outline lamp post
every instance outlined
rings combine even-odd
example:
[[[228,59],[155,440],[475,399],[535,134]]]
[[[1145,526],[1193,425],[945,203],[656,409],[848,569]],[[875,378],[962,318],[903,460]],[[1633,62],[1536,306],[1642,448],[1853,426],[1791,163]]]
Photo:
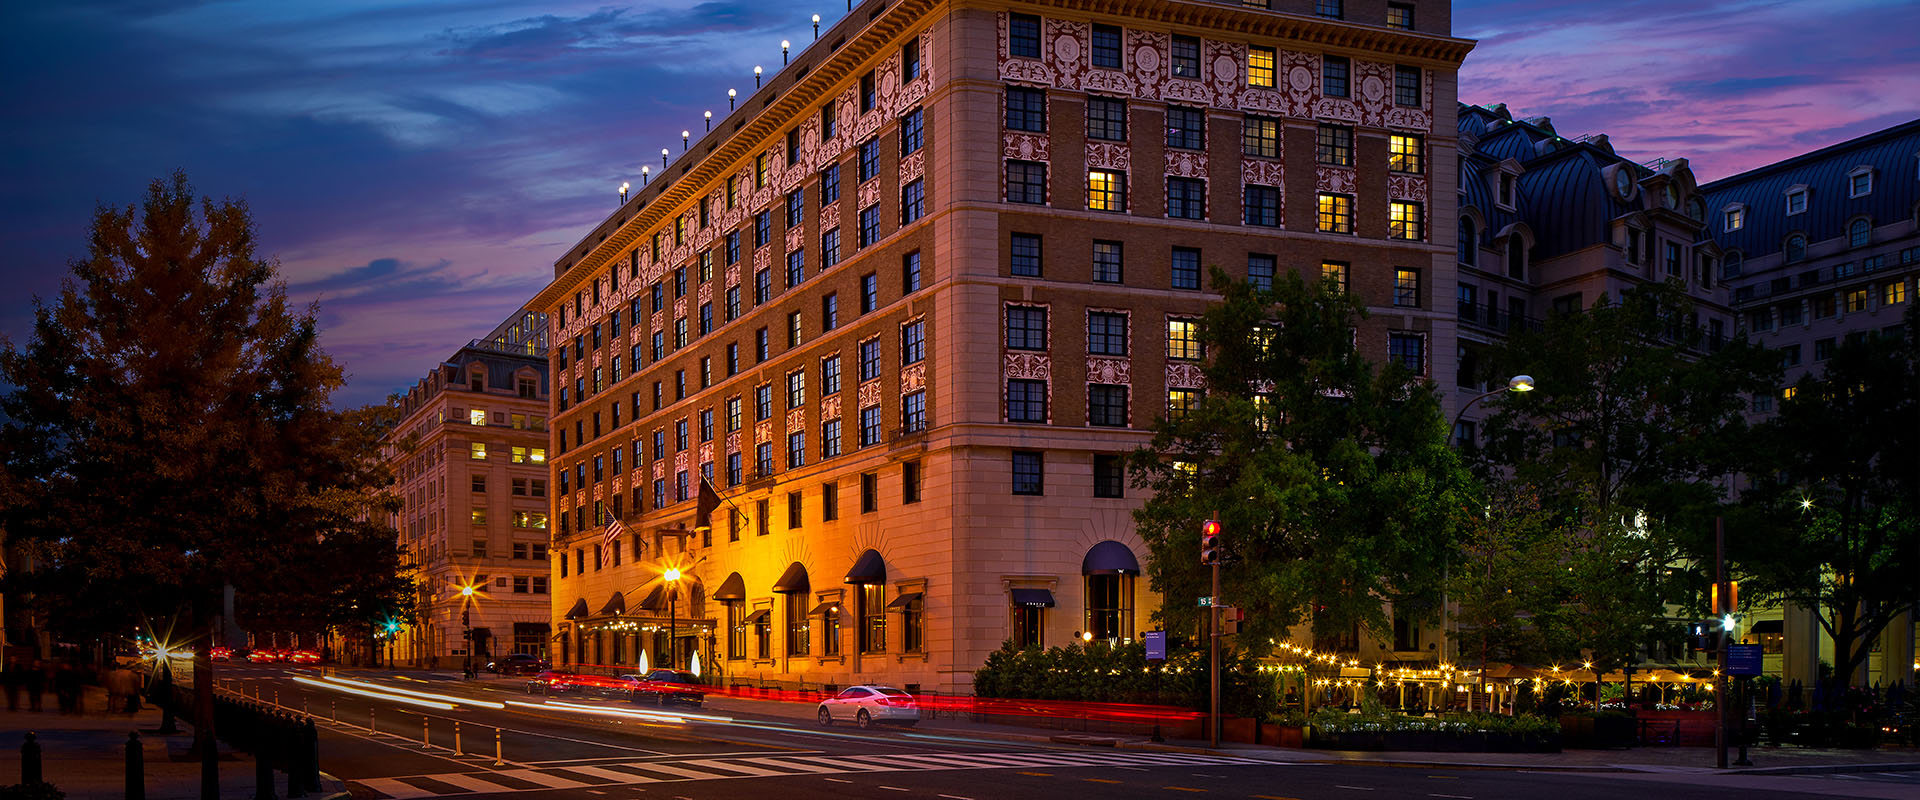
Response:
[[[472,656],[473,642],[470,621],[470,611],[475,593],[474,587],[469,583],[461,587],[460,594],[462,598],[462,615],[465,661],[463,673],[465,677],[471,678],[473,674]]]
[[[690,142],[690,130],[682,130],[683,146],[683,153],[688,149]]]
[[[641,172],[642,172],[642,185],[645,186],[648,180],[650,172],[650,165],[643,165]]]
[[[679,568],[668,568],[662,575],[667,584],[669,596],[669,621],[667,649],[667,656],[668,668],[677,670],[677,662],[675,658],[677,623],[677,584],[681,576]]]
[[[820,14],[813,14],[812,17],[813,31],[814,39],[817,40],[819,35],[819,27],[821,19]]]
[[[622,205],[626,202],[630,188],[630,183],[623,181],[619,188],[620,205]]]
[[[1510,378],[1506,385],[1477,395],[1464,404],[1456,414],[1449,428],[1450,436],[1457,429],[1464,414],[1481,400],[1503,392],[1527,393],[1535,388],[1534,379],[1528,375],[1522,374]],[[1443,664],[1449,662],[1447,647],[1450,643],[1450,552],[1443,566],[1442,629],[1443,642],[1440,660]],[[1483,657],[1482,671],[1485,663]]]
[[[1462,418],[1467,411],[1480,401],[1497,394],[1510,391],[1517,393],[1531,392],[1535,388],[1534,379],[1525,374],[1512,377],[1506,385],[1478,395],[1471,399],[1461,407],[1454,417],[1450,432],[1457,427]]]
[[[790,40],[782,40],[781,44],[783,60],[783,66],[788,63],[788,55],[790,47]]]
[[[709,110],[703,112],[705,126],[705,130],[710,132],[711,128],[712,112]]]
[[[729,108],[730,111],[734,110],[737,91],[732,88],[728,88]]]
[[[661,153],[663,168],[663,173],[668,164],[668,159],[671,151],[667,148],[662,148]]]
[[[762,76],[762,67],[757,64],[754,68],[754,76],[756,89],[761,88]]]

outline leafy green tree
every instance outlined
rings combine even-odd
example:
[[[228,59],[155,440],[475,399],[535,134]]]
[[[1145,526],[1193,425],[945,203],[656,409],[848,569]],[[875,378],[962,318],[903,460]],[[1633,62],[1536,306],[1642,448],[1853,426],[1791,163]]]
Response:
[[[71,276],[53,303],[37,302],[31,341],[0,348],[0,382],[13,387],[0,396],[0,478],[8,498],[0,524],[34,555],[34,570],[10,574],[7,580],[28,591],[51,626],[71,636],[119,632],[139,618],[180,620],[198,648],[194,673],[196,748],[211,744],[212,620],[220,613],[223,586],[235,586],[241,598],[285,597],[283,608],[320,622],[336,621],[342,596],[381,595],[399,566],[391,532],[380,532],[387,474],[377,463],[378,413],[333,411],[328,398],[342,383],[342,371],[317,344],[314,309],[291,309],[273,263],[255,255],[255,231],[244,203],[196,198],[183,173],[152,183],[141,206],[96,211],[86,257],[70,262]]]
[[[1193,629],[1199,614],[1189,598],[1210,594],[1210,570],[1199,563],[1199,527],[1217,511],[1231,562],[1223,568],[1222,600],[1252,612],[1239,640],[1256,652],[1309,618],[1318,633],[1344,633],[1358,626],[1384,636],[1393,629],[1383,607],[1437,609],[1445,558],[1457,542],[1467,509],[1474,507],[1472,479],[1449,446],[1438,398],[1429,384],[1396,364],[1376,368],[1356,351],[1354,326],[1363,309],[1329,282],[1310,286],[1291,273],[1266,293],[1214,270],[1212,280],[1223,298],[1200,319],[1206,399],[1187,415],[1158,422],[1152,443],[1131,456],[1134,484],[1154,490],[1152,497],[1135,515],[1139,531],[1152,553],[1147,571],[1154,589],[1168,599],[1159,613],[1170,628]]]
[[[1916,610],[1916,575],[1920,575],[1920,345],[1920,311],[1910,309],[1898,333],[1840,346],[1821,373],[1803,376],[1776,416],[1760,425],[1756,436],[1769,450],[1768,469],[1754,471],[1745,511],[1728,530],[1730,556],[1747,577],[1742,588],[1746,598],[1787,602],[1814,610],[1820,626],[1834,641],[1833,684],[1845,687],[1868,660],[1873,643],[1898,615]]]
[[[1517,332],[1488,361],[1499,372],[1475,377],[1534,376],[1535,391],[1501,395],[1482,424],[1485,435],[1475,462],[1495,498],[1529,498],[1543,515],[1549,542],[1525,570],[1491,580],[1529,581],[1554,566],[1560,580],[1530,589],[1525,614],[1507,617],[1509,625],[1541,625],[1545,658],[1564,658],[1568,647],[1591,650],[1597,667],[1608,669],[1630,664],[1638,647],[1672,634],[1667,603],[1694,603],[1711,580],[1712,517],[1723,510],[1731,475],[1752,463],[1756,453],[1745,415],[1749,395],[1771,391],[1779,373],[1778,355],[1745,340],[1711,341],[1700,331],[1692,301],[1674,286],[1649,285],[1625,293],[1617,302],[1604,296],[1586,311],[1554,315],[1541,330]],[[1488,514],[1536,513],[1527,508],[1493,506]],[[1488,569],[1469,551],[1465,571]],[[1486,608],[1466,611],[1496,624]],[[1475,633],[1464,632],[1461,643],[1468,648]]]

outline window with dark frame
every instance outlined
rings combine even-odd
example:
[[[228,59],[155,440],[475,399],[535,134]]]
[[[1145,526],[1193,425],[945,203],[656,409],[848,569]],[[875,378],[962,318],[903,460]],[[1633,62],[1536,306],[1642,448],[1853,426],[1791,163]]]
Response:
[[[1105,97],[1094,95],[1087,98],[1088,139],[1108,141],[1127,141],[1127,105],[1124,99]]]
[[[1323,56],[1322,68],[1323,96],[1344,98],[1349,96],[1350,72],[1350,62],[1346,57]]]
[[[1047,349],[1047,309],[1043,307],[1015,305],[1008,305],[1006,309],[1006,333],[1005,348],[1011,350],[1022,350],[1043,351]]]
[[[1113,454],[1096,454],[1093,458],[1094,484],[1093,496],[1097,498],[1121,498],[1125,496],[1125,475],[1124,456]]]
[[[1009,55],[1015,57],[1040,58],[1040,17],[1023,14],[1010,14],[1009,19]]]
[[[1016,277],[1042,277],[1042,237],[1036,234],[1012,233],[1010,244],[1010,274]]]
[[[1123,282],[1123,246],[1121,242],[1095,240],[1092,245],[1092,278],[1093,282],[1118,284]]]
[[[1394,101],[1395,106],[1417,108],[1422,106],[1422,76],[1420,68],[1407,66],[1395,66]]]
[[[1129,387],[1123,385],[1089,384],[1087,388],[1088,392],[1088,422],[1089,426],[1110,427],[1126,427],[1128,423],[1128,395]]]
[[[1089,355],[1124,357],[1128,355],[1128,316],[1122,312],[1090,311],[1088,315],[1088,342],[1087,347]]]
[[[1272,291],[1277,267],[1277,260],[1275,256],[1270,254],[1248,254],[1248,280],[1252,287],[1260,291]]]
[[[1200,289],[1200,250],[1192,248],[1176,247],[1171,250],[1171,287],[1175,289],[1186,289],[1195,290]]]
[[[1107,69],[1122,69],[1122,29],[1116,26],[1096,25],[1092,26],[1091,55],[1091,63],[1094,68]]]
[[[1243,154],[1250,157],[1280,158],[1280,121],[1273,118],[1248,115],[1243,120]]]
[[[1253,226],[1276,227],[1280,224],[1279,207],[1279,191],[1278,187],[1246,184],[1243,206],[1246,225]]]
[[[1167,181],[1167,195],[1168,203],[1167,216],[1171,218],[1199,220],[1205,218],[1205,203],[1206,185],[1204,179],[1169,177]]]
[[[1166,112],[1166,147],[1199,150],[1205,148],[1205,112],[1201,109],[1178,106],[1168,106]]]
[[[1102,169],[1090,169],[1088,173],[1088,210],[1121,213],[1127,210],[1126,185],[1126,173],[1122,171]]]
[[[1045,381],[1028,379],[1008,379],[1007,384],[1007,418],[1010,423],[1045,423],[1047,419],[1047,385]]]
[[[1194,37],[1177,35],[1172,37],[1172,53],[1171,76],[1177,78],[1198,79],[1200,75],[1199,59],[1200,49],[1200,40]]]
[[[1014,203],[1044,205],[1046,194],[1046,164],[1041,162],[1008,160],[1006,166],[1007,202]]]
[[[1018,495],[1044,495],[1044,476],[1043,453],[1036,451],[1023,451],[1017,450],[1012,452],[1011,460],[1012,466],[1012,493]]]
[[[1010,130],[1042,133],[1046,132],[1047,101],[1045,90],[1011,86],[1006,89],[1006,128]]]
[[[1321,124],[1317,127],[1316,138],[1316,155],[1318,163],[1336,166],[1352,166],[1354,162],[1353,128],[1341,125]]]

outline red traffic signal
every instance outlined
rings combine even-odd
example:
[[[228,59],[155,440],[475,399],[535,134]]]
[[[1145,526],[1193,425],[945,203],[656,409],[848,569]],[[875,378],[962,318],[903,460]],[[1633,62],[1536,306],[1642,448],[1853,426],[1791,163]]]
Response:
[[[1221,523],[1217,520],[1207,520],[1203,525],[1201,535],[1201,564],[1206,565],[1212,565],[1219,564],[1221,560],[1220,541]]]

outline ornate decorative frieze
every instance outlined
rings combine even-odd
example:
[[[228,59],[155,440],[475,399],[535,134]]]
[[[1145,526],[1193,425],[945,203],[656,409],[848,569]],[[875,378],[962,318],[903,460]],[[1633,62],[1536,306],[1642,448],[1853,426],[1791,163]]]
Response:
[[[1089,356],[1086,363],[1086,378],[1088,383],[1107,384],[1130,384],[1130,360],[1125,358],[1101,357]]]
[[[1278,187],[1284,186],[1283,177],[1283,166],[1281,162],[1270,160],[1249,158],[1242,161],[1244,185],[1258,185]]]
[[[727,452],[732,453],[737,453],[741,451],[741,432],[736,430],[727,433],[725,439],[725,447]]]
[[[901,159],[899,167],[899,184],[904,185],[914,180],[921,178],[924,172],[925,157],[926,149],[922,148]]]
[[[879,405],[881,401],[881,388],[880,383],[877,379],[861,383],[857,391],[858,396],[857,403],[860,408],[866,408]]]
[[[1165,152],[1165,174],[1174,177],[1205,179],[1208,175],[1208,159],[1206,152],[1170,149]]]
[[[1166,366],[1166,384],[1168,389],[1203,389],[1205,385],[1204,375],[1201,366],[1197,364],[1180,362],[1168,362]]]
[[[821,416],[822,420],[837,418],[841,415],[841,393],[834,393],[823,398],[821,404]]]
[[[902,368],[901,375],[901,390],[903,394],[919,390],[925,387],[925,375],[926,361],[920,361]]]
[[[1089,141],[1086,146],[1086,161],[1089,169],[1112,169],[1124,171],[1130,169],[1130,146],[1124,143]]]
[[[1005,353],[1003,357],[1003,378],[1010,379],[1050,380],[1050,357],[1043,353],[1019,352],[1021,353]]]
[[[1003,157],[1013,159],[1044,162],[1050,160],[1050,140],[1046,134],[1039,134],[1008,131],[1004,133],[1003,148]]]
[[[805,408],[796,408],[787,412],[785,420],[786,430],[790,433],[804,429],[805,425]]]
[[[1427,177],[1420,175],[1393,174],[1389,176],[1389,195],[1394,199],[1408,200],[1423,203],[1427,203],[1429,194]]]
[[[1352,194],[1357,191],[1357,174],[1353,168],[1328,166],[1316,166],[1316,191],[1325,193]]]
[[[863,210],[872,206],[879,201],[880,191],[880,180],[870,180],[857,187],[857,206]]]
[[[773,438],[773,424],[771,419],[759,421],[755,423],[754,434],[755,443],[770,442]]]

